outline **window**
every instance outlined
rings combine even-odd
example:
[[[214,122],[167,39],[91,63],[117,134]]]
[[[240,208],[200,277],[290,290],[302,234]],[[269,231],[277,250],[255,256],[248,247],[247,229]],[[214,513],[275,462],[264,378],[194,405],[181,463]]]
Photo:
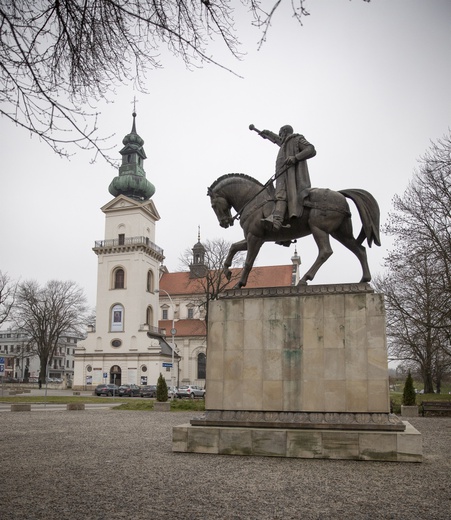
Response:
[[[118,244],[120,245],[124,245],[125,243],[125,234],[119,234],[118,237]]]
[[[162,312],[162,318],[163,320],[167,320],[168,318],[168,309],[163,309]]]
[[[206,357],[205,353],[199,353],[197,359],[197,365],[198,379],[206,379]]]
[[[147,291],[149,292],[153,292],[154,290],[154,278],[153,273],[150,269],[147,274]]]
[[[150,326],[153,326],[153,310],[151,306],[149,306],[147,307],[146,316],[146,324]]]
[[[117,304],[112,307],[111,312],[111,318],[110,331],[115,332],[123,332],[124,328],[124,310],[122,305]]]
[[[114,280],[113,285],[114,289],[123,289],[125,285],[125,274],[123,269],[121,268],[116,268],[114,272]]]
[[[188,319],[193,319],[194,317],[194,310],[191,306],[189,309],[188,307]]]

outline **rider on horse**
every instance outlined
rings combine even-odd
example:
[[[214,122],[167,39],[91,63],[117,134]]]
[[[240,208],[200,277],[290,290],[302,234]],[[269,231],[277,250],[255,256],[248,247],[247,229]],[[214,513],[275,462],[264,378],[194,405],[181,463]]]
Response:
[[[293,129],[289,124],[281,127],[278,135],[268,130],[258,131],[260,136],[280,146],[276,161],[276,185],[275,194],[276,200],[273,213],[263,220],[272,224],[272,228],[277,231],[282,227],[290,227],[282,225],[288,210],[288,218],[300,217],[303,212],[303,202],[309,191],[311,184],[306,160],[316,156],[315,147],[305,139],[303,135],[293,133]],[[251,129],[256,129],[251,125]]]

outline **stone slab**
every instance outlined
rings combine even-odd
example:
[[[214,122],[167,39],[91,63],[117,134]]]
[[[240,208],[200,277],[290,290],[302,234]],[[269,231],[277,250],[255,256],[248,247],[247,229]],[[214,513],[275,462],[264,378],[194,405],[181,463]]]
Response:
[[[11,411],[14,412],[18,412],[31,411],[31,404],[27,403],[12,403],[11,406]]]
[[[155,401],[153,405],[153,407],[154,411],[163,412],[169,412],[170,410],[170,401],[163,402]]]
[[[73,402],[71,403],[67,403],[66,407],[67,411],[81,411],[85,410],[85,404],[83,403],[79,403]]]
[[[422,462],[423,455],[421,434],[408,422],[404,422],[405,428],[403,432],[354,431],[285,429],[194,426],[190,424],[184,424],[173,428],[172,452],[195,453],[203,453],[223,455],[261,456],[291,458],[332,459],[370,461],[413,462]]]

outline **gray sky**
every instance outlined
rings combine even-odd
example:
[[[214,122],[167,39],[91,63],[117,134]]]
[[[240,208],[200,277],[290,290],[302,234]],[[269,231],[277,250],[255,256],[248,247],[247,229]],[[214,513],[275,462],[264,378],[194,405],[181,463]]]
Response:
[[[106,134],[116,134],[111,141],[118,159],[122,139],[131,129],[132,98],[137,95],[137,131],[145,141],[147,178],[157,187],[153,200],[162,218],[157,224],[156,243],[165,250],[165,263],[171,272],[180,268],[180,253],[196,243],[199,224],[202,239],[242,240],[243,236],[239,224],[227,230],[220,228],[205,192],[217,177],[230,172],[246,173],[264,182],[273,174],[277,147],[248,129],[249,124],[277,132],[281,125],[290,124],[316,146],[317,156],[309,161],[312,185],[334,189],[361,188],[373,193],[380,205],[382,225],[386,220],[393,195],[404,192],[420,157],[433,141],[447,133],[451,123],[451,2],[447,0],[374,0],[369,3],[358,0],[311,0],[305,4],[311,13],[301,28],[290,16],[288,1],[277,13],[265,44],[258,52],[259,32],[251,27],[245,11],[237,10],[237,25],[246,55],[238,62],[218,46],[211,47],[220,61],[240,75],[242,79],[213,66],[188,71],[181,62],[164,53],[165,68],[147,73],[149,95],[136,94],[131,87],[118,89],[111,103],[103,105],[99,124]],[[1,270],[18,279],[35,279],[44,284],[48,279],[73,280],[85,289],[90,305],[95,306],[97,258],[92,249],[95,240],[104,237],[104,216],[99,208],[112,199],[107,188],[117,171],[101,160],[91,165],[92,153],[79,151],[70,161],[57,157],[49,147],[1,118],[3,168],[0,201]],[[334,254],[318,273],[314,283],[356,282],[361,278],[360,266],[354,255],[332,239]],[[265,243],[255,265],[287,264],[295,249]],[[317,249],[311,236],[298,241],[302,275],[316,258]],[[367,250],[372,274],[379,273],[390,239],[382,234],[382,247]],[[361,229],[357,214],[353,219],[355,236]]]

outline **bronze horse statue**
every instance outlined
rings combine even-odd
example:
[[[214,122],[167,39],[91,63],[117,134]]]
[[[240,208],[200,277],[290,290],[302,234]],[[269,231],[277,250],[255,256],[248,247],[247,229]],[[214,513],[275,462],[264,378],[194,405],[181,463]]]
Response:
[[[332,254],[329,235],[333,237],[356,255],[360,262],[363,274],[360,282],[369,282],[371,278],[365,247],[361,243],[366,239],[369,247],[373,242],[380,247],[379,228],[380,211],[377,202],[369,192],[359,189],[349,189],[337,191],[321,188],[311,188],[308,196],[304,201],[304,210],[301,217],[290,219],[288,225],[275,232],[262,219],[270,215],[275,203],[273,184],[262,185],[259,181],[245,174],[227,174],[220,177],[208,188],[211,204],[221,227],[228,228],[238,217],[246,239],[232,244],[224,265],[224,272],[229,280],[231,275],[230,267],[237,251],[248,251],[240,280],[234,288],[244,287],[259,251],[264,242],[274,242],[287,246],[292,240],[312,234],[318,247],[318,255],[314,263],[298,283],[304,285],[313,279],[318,270]],[[358,210],[362,224],[362,230],[357,238],[353,237],[351,215],[346,197],[353,200]],[[238,213],[232,218],[231,207]]]

